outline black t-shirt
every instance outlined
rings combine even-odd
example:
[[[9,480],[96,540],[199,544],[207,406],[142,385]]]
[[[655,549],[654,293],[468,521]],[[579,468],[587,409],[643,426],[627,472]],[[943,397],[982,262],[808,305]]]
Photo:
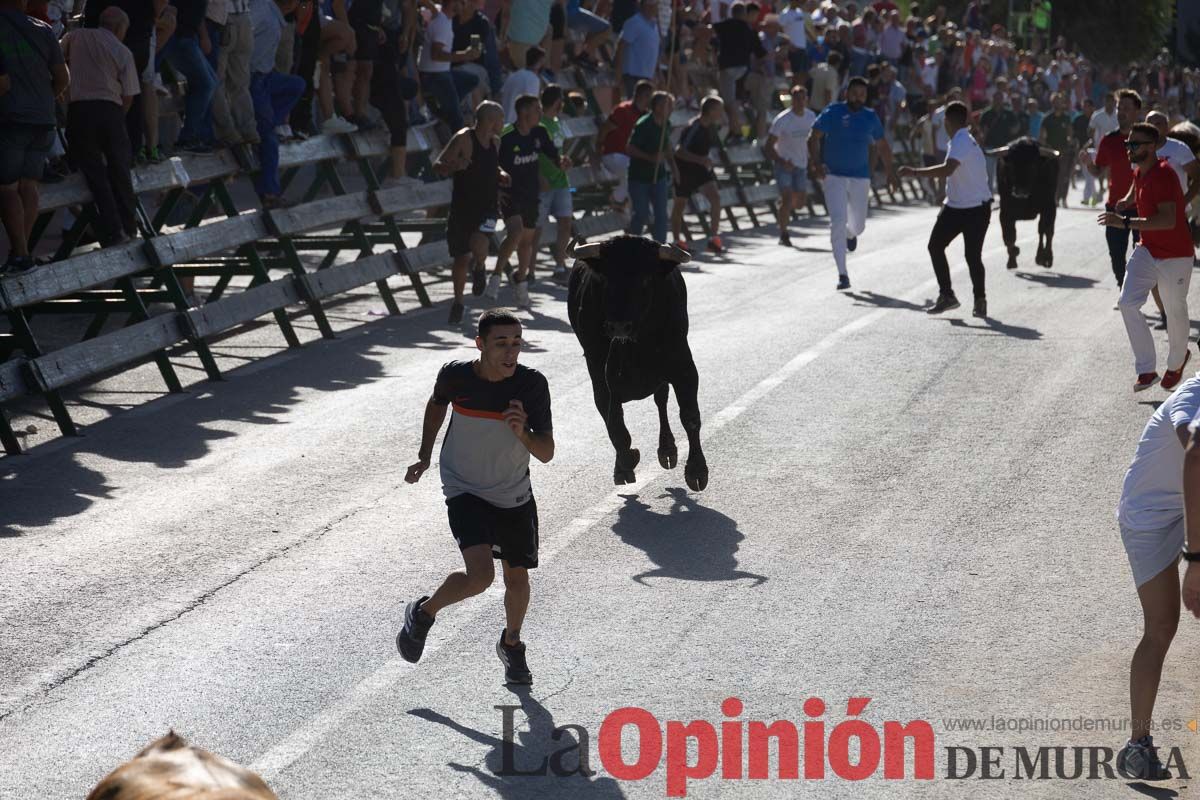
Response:
[[[680,145],[687,153],[701,157],[707,157],[714,144],[713,138],[710,128],[702,123],[700,118],[695,118],[682,133],[680,140]],[[704,168],[702,165],[682,160],[677,160],[681,184],[689,184],[697,186],[715,179],[713,172]]]
[[[538,124],[527,134],[521,134],[514,125],[506,129],[501,138],[500,144],[499,165],[512,176],[511,187],[506,190],[511,198],[517,202],[538,202],[540,190],[538,156],[544,155],[556,164],[559,159],[559,153],[545,129]]]
[[[466,23],[460,23],[457,17],[453,18],[453,41],[452,48],[457,53],[470,48],[472,35],[478,35],[481,44],[487,41],[491,25],[486,16],[481,11],[477,11]],[[473,62],[483,64],[483,53]]]
[[[765,57],[766,53],[757,34],[745,21],[731,18],[714,24],[713,28],[717,35],[719,51],[718,56],[718,67],[722,69],[749,66],[752,54],[756,54],[760,57]]]
[[[1005,108],[997,109],[993,107],[983,112],[980,118],[980,124],[986,131],[984,138],[984,146],[989,148],[1002,147],[1019,136],[1020,124],[1016,115],[1011,109]]]
[[[357,28],[370,26],[381,27],[383,4],[383,0],[352,0],[347,11],[347,18],[350,25]]]
[[[1081,111],[1072,122],[1073,133],[1076,141],[1080,146],[1087,146],[1090,141],[1088,130],[1090,122],[1090,114]]]
[[[527,415],[527,427],[535,433],[552,432],[552,420],[550,395],[546,378],[537,370],[518,364],[512,377],[494,382],[484,380],[475,373],[472,361],[452,361],[444,365],[437,376],[432,401],[439,405],[453,404],[453,414],[441,448],[440,467],[444,493],[447,498],[469,493],[502,508],[513,508],[527,502],[532,495],[529,478],[529,451],[516,437],[502,417],[513,399],[520,401]]]

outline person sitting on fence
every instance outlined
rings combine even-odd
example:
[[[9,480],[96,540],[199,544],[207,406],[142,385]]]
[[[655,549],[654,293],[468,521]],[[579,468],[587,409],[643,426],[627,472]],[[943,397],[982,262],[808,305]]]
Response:
[[[628,199],[628,179],[629,157],[625,151],[636,122],[648,111],[654,85],[649,81],[641,81],[636,86],[632,99],[618,103],[598,129],[596,149],[603,167],[618,178],[610,199],[614,205],[624,206]]]
[[[476,78],[469,73],[452,70],[452,65],[476,60],[482,54],[482,47],[474,47],[458,52],[453,51],[453,29],[451,18],[457,15],[460,5],[465,0],[445,0],[428,25],[418,61],[422,89],[427,101],[432,100],[439,118],[453,131],[458,131],[464,124],[461,103],[463,97],[469,94],[476,84]]]
[[[501,66],[495,31],[491,22],[479,7],[479,0],[465,0],[453,21],[453,47],[455,51],[466,51],[477,41],[482,47],[482,53],[478,59],[456,65],[451,69],[472,73],[478,82],[477,89],[478,102],[489,97],[499,97],[503,83]]]
[[[545,51],[536,46],[526,49],[524,68],[512,72],[504,82],[499,99],[504,111],[506,125],[512,125],[516,120],[515,102],[519,96],[526,95],[539,96],[541,89],[541,83],[539,75],[545,59]]]
[[[265,208],[278,207],[283,203],[279,177],[279,151],[276,127],[284,123],[305,88],[304,80],[294,75],[283,75],[275,70],[275,58],[285,24],[284,15],[295,10],[298,0],[251,0],[250,7],[254,44],[251,60],[251,94],[260,141],[259,148],[260,173],[255,183]]]
[[[122,42],[129,27],[129,18],[118,6],[111,6],[102,11],[97,29],[82,28],[69,32],[62,41],[64,55],[75,78],[69,89],[67,136],[71,161],[84,175],[97,211],[97,238],[103,247],[120,244],[137,235],[136,201],[131,176],[133,155],[126,126],[126,113],[141,88],[133,54]]]
[[[65,92],[69,83],[69,75],[60,46],[49,25],[25,16],[25,0],[0,0],[0,47],[10,87],[0,98],[0,217],[8,237],[10,252],[0,273],[13,274],[30,270],[36,265],[28,249],[28,241],[38,214],[39,200],[38,184],[54,135],[56,98]]]
[[[580,33],[585,37],[581,49],[576,56],[576,60],[582,65],[590,67],[596,65],[598,51],[610,37],[612,26],[606,19],[582,7],[581,0],[566,0],[566,24],[569,29]]]
[[[410,27],[415,24],[416,9],[412,0],[404,0],[384,6],[392,12],[385,15],[382,25],[386,38],[380,49],[372,76],[371,103],[379,109],[390,135],[389,173],[383,185],[390,186],[410,181],[407,177],[407,137],[409,126],[408,103],[417,93],[417,84],[402,71],[408,60],[408,46],[411,39]]]

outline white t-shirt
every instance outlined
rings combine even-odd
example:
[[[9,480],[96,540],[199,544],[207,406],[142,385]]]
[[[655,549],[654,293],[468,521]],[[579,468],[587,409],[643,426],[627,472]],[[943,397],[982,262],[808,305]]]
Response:
[[[1159,406],[1144,429],[1132,462],[1125,476],[1118,508],[1118,520],[1122,526],[1134,531],[1155,531],[1168,529],[1182,518],[1184,511],[1182,476],[1185,451],[1178,438],[1177,428],[1187,425],[1193,432],[1197,424],[1196,416],[1200,406],[1200,374],[1183,382],[1173,394]]]
[[[776,137],[775,149],[778,156],[791,162],[798,168],[806,168],[808,164],[808,139],[817,115],[810,109],[806,108],[799,115],[788,108],[777,115],[770,126],[769,135]]]
[[[424,42],[419,55],[418,66],[418,71],[431,73],[449,71],[451,66],[449,61],[436,61],[432,58],[433,44],[441,41],[447,54],[453,51],[453,27],[450,18],[439,10],[436,15],[432,18],[426,30]]]
[[[1119,129],[1119,123],[1115,111],[1110,114],[1103,109],[1094,112],[1090,119],[1089,126],[1093,132],[1093,147],[1098,147],[1102,138],[1109,133]]]
[[[921,79],[922,83],[936,93],[937,85],[938,66],[934,58],[927,58],[925,63],[921,70]]]
[[[500,101],[504,110],[505,124],[514,124],[516,120],[515,103],[518,98],[523,95],[539,96],[541,89],[540,81],[538,75],[529,69],[522,69],[511,73],[502,86]]]
[[[962,128],[950,139],[946,160],[954,159],[960,164],[946,180],[946,194],[945,205],[950,208],[968,208],[977,207],[990,201],[992,197],[988,182],[985,159],[982,150],[967,128]]]
[[[1157,150],[1156,154],[1160,159],[1165,158],[1179,179],[1181,189],[1186,194],[1188,185],[1186,172],[1183,167],[1196,160],[1194,155],[1188,146],[1176,139],[1167,138],[1162,146]]]
[[[807,44],[807,25],[810,18],[809,14],[798,7],[792,6],[778,15],[778,20],[783,32],[789,39],[793,48],[805,48]]]

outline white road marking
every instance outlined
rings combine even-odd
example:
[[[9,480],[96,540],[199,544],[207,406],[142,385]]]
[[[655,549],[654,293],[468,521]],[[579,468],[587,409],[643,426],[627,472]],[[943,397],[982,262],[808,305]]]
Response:
[[[341,703],[331,706],[306,722],[257,759],[250,768],[269,780],[303,757],[350,715],[373,704],[376,697],[390,690],[409,670],[417,667],[406,662],[397,654],[355,686]],[[878,308],[836,329],[762,380],[704,423],[702,442],[736,419],[753,405],[850,334],[863,330],[899,306]],[[568,546],[624,503],[623,495],[637,493],[647,484],[667,473],[653,460],[646,460],[639,468],[640,477],[633,483],[621,486],[571,521],[540,554],[539,562],[543,567]],[[930,279],[900,298],[910,303],[924,298],[929,290],[936,287],[936,280]],[[1003,245],[985,250],[985,257],[1007,252]],[[496,582],[486,595],[499,595],[502,591],[502,582]],[[438,645],[430,643],[423,652],[426,656],[438,649]],[[953,273],[966,271],[960,265]]]

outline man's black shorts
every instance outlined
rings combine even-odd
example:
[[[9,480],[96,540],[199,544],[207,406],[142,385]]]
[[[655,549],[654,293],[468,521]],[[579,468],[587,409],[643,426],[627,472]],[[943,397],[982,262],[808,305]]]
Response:
[[[508,220],[519,215],[526,230],[534,230],[537,226],[540,214],[539,200],[535,199],[531,202],[514,199],[511,194],[502,193],[500,199],[500,208],[502,219]]]
[[[710,171],[693,171],[681,169],[679,178],[674,187],[675,195],[680,197],[687,198],[699,191],[703,186],[716,181],[716,175]]]
[[[480,544],[490,544],[494,558],[503,560],[513,567],[537,568],[539,547],[537,510],[534,498],[515,508],[499,508],[472,494],[461,494],[446,500],[450,527],[460,550]]]
[[[471,254],[471,237],[478,232],[488,217],[477,212],[471,212],[456,214],[452,212],[447,222],[447,242],[449,255],[454,258]]]
[[[353,29],[356,39],[355,61],[375,61],[379,59],[380,47],[378,30],[367,25],[354,25]]]
[[[42,177],[44,164],[52,145],[54,136],[54,127],[49,125],[43,126],[22,124],[0,120],[0,185],[16,184],[19,180],[37,180]]]

